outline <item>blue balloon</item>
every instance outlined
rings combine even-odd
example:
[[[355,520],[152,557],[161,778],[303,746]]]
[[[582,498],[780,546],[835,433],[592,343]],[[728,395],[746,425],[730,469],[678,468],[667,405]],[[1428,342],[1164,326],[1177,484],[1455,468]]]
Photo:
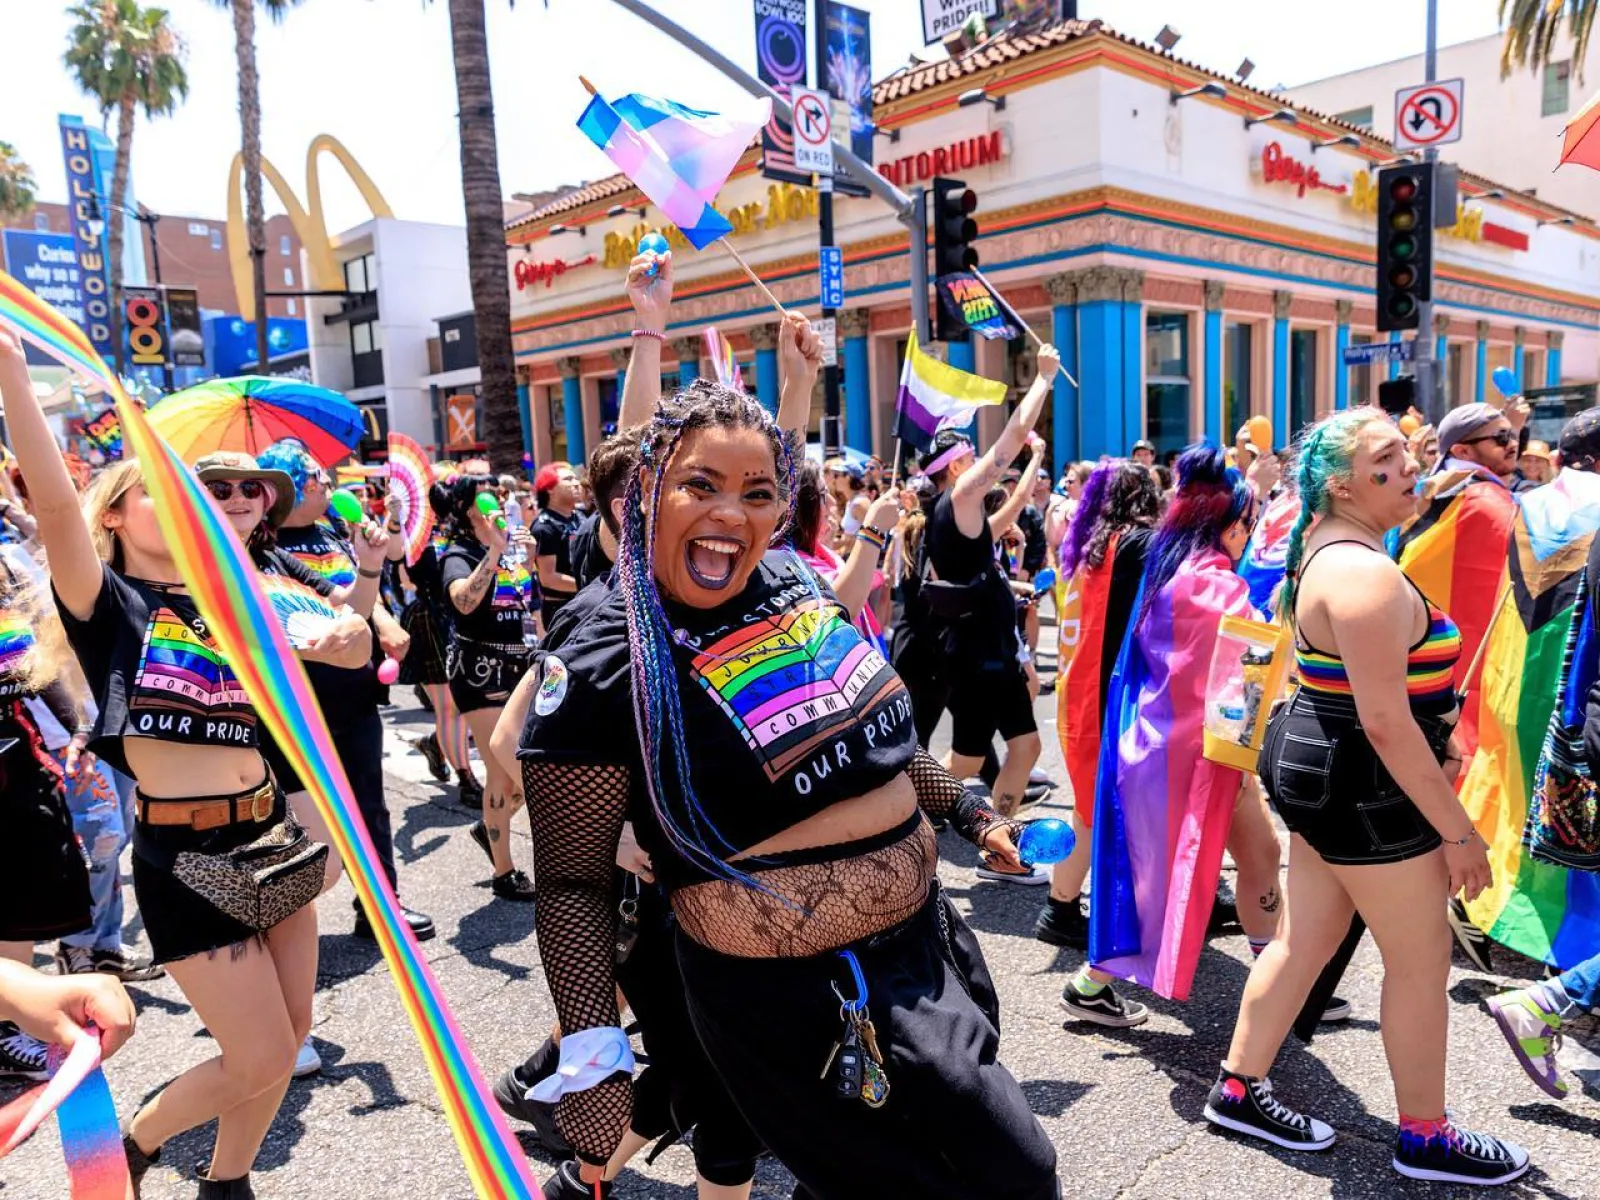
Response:
[[[1052,864],[1066,859],[1073,851],[1076,838],[1067,822],[1052,818],[1045,818],[1030,822],[1023,829],[1017,841],[1019,855],[1023,862],[1037,864]]]
[[[1046,567],[1035,576],[1034,583],[1036,592],[1046,592],[1053,588],[1057,581],[1057,574],[1054,568]]]
[[[1498,366],[1492,373],[1492,381],[1496,389],[1504,396],[1508,398],[1521,394],[1521,388],[1515,372],[1507,366]]]
[[[640,254],[651,253],[658,255],[667,255],[670,251],[670,245],[665,237],[658,232],[650,232],[643,236],[638,243],[638,250]],[[648,272],[652,277],[659,273],[659,264],[653,264]]]

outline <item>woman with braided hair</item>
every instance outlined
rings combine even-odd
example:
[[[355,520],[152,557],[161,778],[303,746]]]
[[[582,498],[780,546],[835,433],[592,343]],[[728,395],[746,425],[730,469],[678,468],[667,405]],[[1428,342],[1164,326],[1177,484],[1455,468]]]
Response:
[[[611,593],[555,651],[539,655],[519,754],[534,831],[541,954],[562,1027],[561,1070],[545,1087],[591,1187],[629,1124],[631,1054],[616,1009],[613,863],[622,822],[631,819],[678,921],[677,954],[690,1018],[712,1065],[753,1130],[818,1200],[876,1196],[1057,1198],[1053,1150],[1016,1082],[998,1063],[994,993],[975,941],[936,885],[936,842],[922,809],[945,817],[990,851],[1016,861],[1015,827],[997,817],[918,748],[905,687],[823,583],[790,552],[771,550],[788,526],[797,453],[791,431],[803,426],[816,365],[815,337],[799,322],[784,326],[780,347],[787,385],[777,423],[750,396],[701,380],[660,405],[643,431],[640,468],[631,480]]]
[[[1290,536],[1281,608],[1293,627],[1301,684],[1293,698],[1271,715],[1259,763],[1263,784],[1292,835],[1281,933],[1258,958],[1248,980],[1230,1050],[1204,1109],[1210,1123],[1292,1150],[1324,1150],[1336,1141],[1333,1128],[1276,1100],[1266,1074],[1315,980],[1359,914],[1375,936],[1384,964],[1381,1027],[1400,1116],[1393,1166],[1405,1177],[1477,1185],[1503,1184],[1528,1170],[1528,1152],[1512,1144],[1457,1128],[1445,1110],[1446,994],[1451,938],[1441,900],[1463,890],[1470,901],[1491,881],[1486,849],[1454,793],[1453,780],[1460,764],[1451,742],[1460,706],[1450,679],[1461,648],[1461,632],[1385,554],[1384,535],[1412,514],[1418,466],[1396,426],[1377,408],[1359,408],[1330,416],[1303,435],[1295,473],[1304,508]]]

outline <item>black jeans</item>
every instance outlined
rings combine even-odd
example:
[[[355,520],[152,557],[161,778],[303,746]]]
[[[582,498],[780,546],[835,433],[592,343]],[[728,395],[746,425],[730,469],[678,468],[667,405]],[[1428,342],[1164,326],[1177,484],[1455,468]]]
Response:
[[[334,745],[338,747],[341,762],[380,863],[392,887],[397,888],[397,873],[394,858],[391,820],[386,801],[383,767],[383,722],[375,707],[351,721],[331,726],[330,731]]]
[[[884,1057],[891,1092],[881,1109],[835,1096],[831,1079],[819,1078],[830,1048],[841,1031],[840,1002],[830,984],[850,988],[848,969],[835,952],[802,958],[754,959],[721,955],[678,933],[678,952],[691,1018],[705,1050],[753,1130],[798,1179],[802,1194],[822,1200],[879,1200],[886,1195],[923,1200],[1060,1200],[1055,1153],[1016,1080],[996,1059],[1000,1032],[990,1014],[994,993],[981,957],[962,921],[935,888],[924,908],[901,926],[852,945],[869,988],[868,1007]]]

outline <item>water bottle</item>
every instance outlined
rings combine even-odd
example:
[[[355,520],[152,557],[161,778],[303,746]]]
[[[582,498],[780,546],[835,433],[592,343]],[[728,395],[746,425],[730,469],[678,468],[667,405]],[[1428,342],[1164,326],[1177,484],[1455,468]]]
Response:
[[[1025,864],[1051,864],[1064,860],[1072,853],[1076,839],[1071,827],[1064,821],[1052,818],[1045,818],[1030,822],[1023,829],[1017,840],[1019,856]]]

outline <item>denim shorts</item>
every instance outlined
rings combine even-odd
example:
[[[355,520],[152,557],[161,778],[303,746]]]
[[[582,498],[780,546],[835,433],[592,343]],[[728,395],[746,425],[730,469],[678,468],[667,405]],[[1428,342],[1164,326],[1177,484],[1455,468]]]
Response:
[[[1442,843],[1441,837],[1389,773],[1369,741],[1352,699],[1307,692],[1303,687],[1270,718],[1259,761],[1259,774],[1270,802],[1291,832],[1299,834],[1327,863],[1342,865],[1375,865],[1397,862],[1429,853]],[[1413,714],[1437,759],[1442,762],[1454,725],[1435,717]]]

